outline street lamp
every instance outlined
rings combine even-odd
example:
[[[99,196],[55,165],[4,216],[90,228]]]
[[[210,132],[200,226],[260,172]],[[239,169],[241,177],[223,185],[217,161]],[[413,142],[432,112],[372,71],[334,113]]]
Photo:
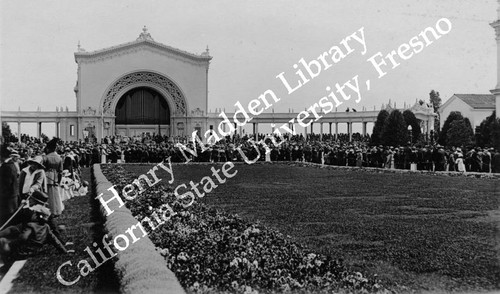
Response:
[[[408,125],[408,129],[410,137],[410,145],[412,142],[412,126],[410,125]]]

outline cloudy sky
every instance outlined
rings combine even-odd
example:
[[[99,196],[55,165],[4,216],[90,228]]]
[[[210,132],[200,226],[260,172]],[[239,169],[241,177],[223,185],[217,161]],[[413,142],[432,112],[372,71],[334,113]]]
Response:
[[[208,44],[212,58],[209,74],[209,109],[224,108],[229,112],[236,101],[247,102],[257,97],[267,89],[273,89],[282,100],[274,105],[275,111],[301,110],[310,106],[327,94],[325,87],[344,83],[356,75],[363,81],[370,79],[371,89],[362,93],[362,99],[358,104],[352,99],[337,109],[344,112],[346,107],[377,109],[390,99],[400,107],[405,103],[414,103],[416,99],[428,100],[428,93],[433,89],[439,91],[444,101],[456,93],[487,93],[496,86],[496,46],[494,32],[489,24],[497,18],[497,2],[493,0],[440,0],[393,0],[244,1],[70,1],[56,0],[44,1],[1,0],[0,88],[2,110],[35,110],[39,106],[44,110],[55,110],[56,106],[67,106],[71,110],[75,109],[74,87],[77,67],[73,57],[79,41],[88,52],[135,40],[145,24],[155,41],[193,53],[202,53]],[[303,58],[307,61],[314,59],[363,26],[368,51],[363,56],[359,46],[353,46],[354,52],[290,95],[276,77],[279,73],[296,80],[293,65]],[[379,79],[376,71],[367,59],[380,51],[384,56],[428,27],[434,27],[440,18],[448,18],[452,24],[451,31],[408,60],[399,60],[401,65]]]

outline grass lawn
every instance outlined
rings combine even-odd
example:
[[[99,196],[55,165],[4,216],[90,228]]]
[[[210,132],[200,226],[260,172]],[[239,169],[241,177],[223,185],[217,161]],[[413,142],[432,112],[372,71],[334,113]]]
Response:
[[[236,165],[237,175],[218,187],[201,200],[206,203],[276,229],[319,253],[342,259],[352,268],[368,274],[378,274],[385,286],[398,292],[451,290],[462,291],[500,289],[499,232],[500,180],[415,174],[376,173],[359,170],[322,169],[314,167],[291,166],[286,164],[255,164],[251,165]],[[210,165],[180,165],[173,166],[174,178],[173,188],[184,182],[189,187],[189,180],[197,183],[205,176],[211,176]],[[139,175],[148,171],[154,164],[141,166],[135,165],[126,166],[127,170]],[[170,179],[168,173],[158,172],[165,180]]]
[[[94,193],[90,190],[87,196],[75,197],[65,202],[65,209],[60,217],[56,219],[57,225],[66,225],[66,231],[62,236],[75,244],[71,247],[76,252],[72,255],[60,254],[52,245],[46,245],[34,256],[29,258],[17,277],[9,294],[18,293],[89,293],[98,291],[109,293],[116,293],[117,285],[113,273],[113,262],[109,261],[85,277],[81,277],[79,281],[73,285],[69,286],[62,285],[56,278],[56,274],[58,267],[68,260],[72,262],[72,266],[65,266],[61,272],[65,280],[71,281],[77,278],[79,274],[78,263],[81,259],[86,259],[92,264],[90,257],[84,250],[89,245],[91,249],[94,237],[99,240],[101,235],[101,220],[95,217],[96,213],[92,210],[97,208],[98,203],[93,198]],[[82,170],[82,178],[90,182],[90,167]]]

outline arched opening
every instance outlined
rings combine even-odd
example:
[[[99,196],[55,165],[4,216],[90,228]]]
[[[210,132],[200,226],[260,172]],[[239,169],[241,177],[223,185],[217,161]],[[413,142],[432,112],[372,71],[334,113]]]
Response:
[[[130,90],[123,95],[119,100],[116,106],[115,113],[115,122],[118,135],[135,136],[160,134],[161,135],[169,135],[168,133],[170,122],[170,108],[165,98],[155,90],[147,87],[139,87]]]

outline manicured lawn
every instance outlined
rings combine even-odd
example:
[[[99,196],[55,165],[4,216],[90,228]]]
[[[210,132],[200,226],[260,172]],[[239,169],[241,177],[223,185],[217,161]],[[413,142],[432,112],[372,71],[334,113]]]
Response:
[[[258,221],[267,226],[276,229],[316,252],[337,258],[343,258],[346,264],[365,273],[378,274],[385,286],[396,291],[413,290],[461,290],[500,289],[500,267],[497,250],[499,231],[497,225],[500,220],[498,211],[500,204],[500,180],[418,174],[396,174],[376,173],[357,170],[338,170],[276,164],[255,164],[251,165],[236,165],[237,175],[218,187],[200,201],[239,215],[250,221]],[[173,166],[174,178],[173,188],[184,182],[189,188],[189,181],[198,182],[205,176],[211,176],[210,165],[180,165]],[[138,176],[153,168],[152,164],[143,166],[131,165],[125,168]],[[168,173],[158,172],[165,180],[170,179]]]

